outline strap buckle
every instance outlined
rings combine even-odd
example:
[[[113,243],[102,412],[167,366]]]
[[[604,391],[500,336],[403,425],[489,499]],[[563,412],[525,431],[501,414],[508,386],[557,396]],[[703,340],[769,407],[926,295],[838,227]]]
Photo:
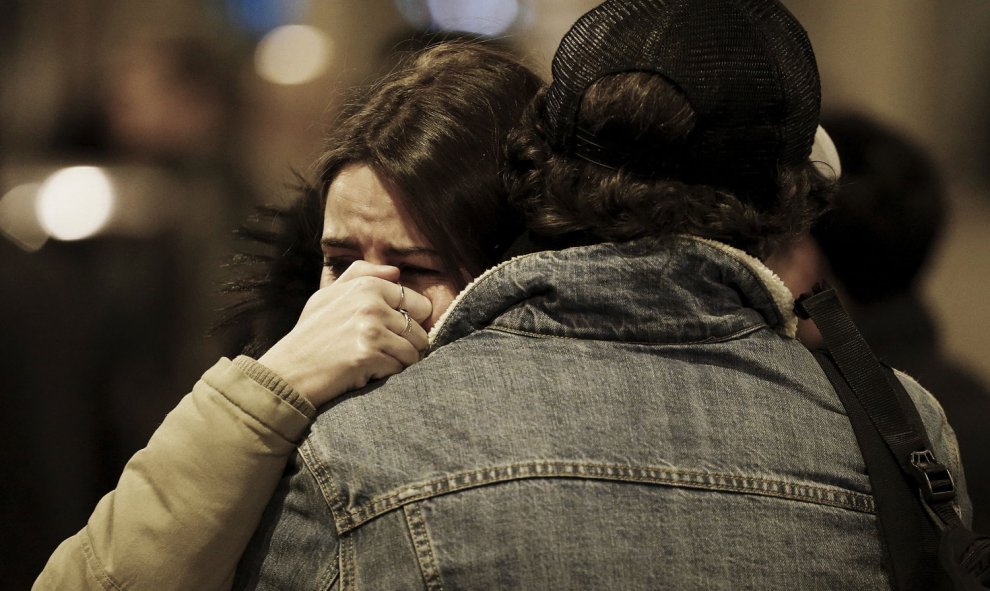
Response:
[[[952,475],[944,465],[938,463],[932,451],[925,448],[925,450],[912,452],[910,462],[914,470],[914,477],[926,501],[933,502],[951,501],[955,498],[956,492]]]

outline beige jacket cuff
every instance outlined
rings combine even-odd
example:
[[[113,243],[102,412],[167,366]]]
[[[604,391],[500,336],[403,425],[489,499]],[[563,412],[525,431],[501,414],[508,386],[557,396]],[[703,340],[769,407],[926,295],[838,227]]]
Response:
[[[310,420],[315,418],[317,411],[315,407],[280,377],[264,365],[245,355],[241,355],[234,359],[233,364],[243,372],[262,386],[270,390],[281,399],[289,404]],[[295,421],[285,418],[294,425]]]

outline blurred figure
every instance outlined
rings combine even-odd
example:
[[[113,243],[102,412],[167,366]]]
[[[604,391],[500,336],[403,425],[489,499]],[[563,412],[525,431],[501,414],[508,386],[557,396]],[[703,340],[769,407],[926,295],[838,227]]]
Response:
[[[939,399],[957,435],[974,510],[974,530],[990,532],[990,403],[990,391],[941,350],[937,324],[921,297],[920,283],[931,253],[943,228],[947,210],[946,191],[928,154],[896,132],[862,115],[844,115],[823,121],[837,147],[842,163],[842,183],[833,208],[786,255],[775,258],[772,265],[796,296],[824,277],[836,287],[868,342],[883,361],[913,376]],[[799,335],[810,348],[820,344],[820,338],[812,324],[804,322]]]
[[[26,145],[5,142],[2,182],[33,167],[48,173],[67,164],[99,164],[113,179],[118,206],[106,230],[86,240],[70,242],[51,240],[36,252],[27,252],[0,238],[0,323],[5,335],[0,364],[6,379],[3,390],[6,424],[0,461],[0,474],[5,482],[0,531],[25,532],[0,543],[0,588],[28,588],[57,544],[80,528],[101,496],[113,488],[127,459],[143,445],[200,371],[228,348],[218,339],[207,340],[203,335],[218,304],[216,270],[232,252],[230,229],[254,200],[236,168],[237,109],[234,65],[212,39],[148,36],[115,42],[108,61],[96,61],[72,104],[65,104],[53,142],[45,146],[36,165]]]
[[[107,86],[104,101],[107,129],[115,148],[131,158],[152,160],[162,163],[212,163],[223,159],[231,144],[237,101],[236,87],[234,77],[236,70],[225,59],[223,52],[208,41],[189,37],[150,39],[136,39],[124,42],[112,57],[106,80]]]

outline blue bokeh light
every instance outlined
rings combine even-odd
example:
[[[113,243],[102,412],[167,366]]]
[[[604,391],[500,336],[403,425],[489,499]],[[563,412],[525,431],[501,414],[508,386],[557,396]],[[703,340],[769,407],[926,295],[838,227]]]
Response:
[[[226,7],[229,18],[239,27],[255,33],[261,34],[283,25],[298,22],[308,9],[309,0],[226,0]]]
[[[520,9],[518,0],[428,0],[428,6],[431,13],[434,27],[443,30],[462,31],[492,37],[502,34],[514,23],[519,14]]]
[[[429,7],[426,0],[394,0],[394,4],[403,16],[410,24],[419,29],[426,29],[430,27],[432,23],[432,19]]]

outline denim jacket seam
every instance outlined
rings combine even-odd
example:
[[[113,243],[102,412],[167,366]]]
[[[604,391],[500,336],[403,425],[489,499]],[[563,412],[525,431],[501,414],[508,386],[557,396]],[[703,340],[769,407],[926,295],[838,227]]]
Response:
[[[735,340],[764,329],[770,329],[769,325],[762,323],[756,323],[742,328],[725,336],[713,337],[691,341],[687,340],[681,341],[660,342],[642,341],[633,341],[621,340],[622,344],[653,347],[676,346],[715,344]],[[510,334],[535,338],[592,341],[616,342],[616,340],[559,335],[534,332],[493,323],[484,329]]]
[[[759,477],[670,468],[630,466],[615,464],[556,461],[531,461],[508,464],[461,472],[415,485],[380,496],[349,510],[337,519],[338,530],[344,532],[353,530],[369,520],[413,502],[441,495],[492,484],[516,480],[546,478],[567,478],[651,484],[667,486],[752,494],[834,507],[864,513],[875,513],[875,507],[871,494],[807,483],[798,483]]]
[[[324,569],[324,574],[320,579],[318,585],[320,590],[326,590],[330,589],[332,585],[338,578],[340,574],[339,563],[339,552],[338,555],[338,560],[330,561],[332,568],[328,569]]]
[[[336,493],[341,489],[336,484],[325,465],[317,459],[315,451],[311,449],[311,440],[307,439],[299,446],[299,453],[304,465],[316,482],[336,524],[340,519],[339,515],[347,513],[345,503],[342,497]]]
[[[440,576],[440,570],[437,563],[435,550],[419,504],[410,503],[403,506],[403,512],[410,537],[423,580],[425,588],[429,591],[443,591],[443,585]]]
[[[339,580],[340,584],[339,591],[348,591],[353,588],[357,588],[354,581],[356,569],[354,563],[354,546],[353,535],[350,534],[340,539],[340,550],[338,553],[338,559],[340,563],[339,572]]]
[[[689,235],[683,237],[697,244],[703,244],[745,269],[757,282],[764,295],[773,302],[782,325],[788,325],[788,311],[793,317],[793,312],[785,309],[783,304],[775,294],[776,289],[772,289],[763,273],[757,270],[757,264],[775,280],[779,286],[784,287],[783,282],[774,271],[768,268],[763,262],[749,254],[720,241],[709,239],[694,235]],[[788,335],[794,337],[793,333]],[[796,323],[793,329],[796,330]]]
[[[545,252],[535,252],[519,255],[489,268],[463,288],[448,308],[441,316],[429,332],[428,339],[431,346],[442,338],[451,318],[456,316],[462,307],[462,303],[474,290],[492,280],[491,278],[519,264],[524,261],[541,255]]]

